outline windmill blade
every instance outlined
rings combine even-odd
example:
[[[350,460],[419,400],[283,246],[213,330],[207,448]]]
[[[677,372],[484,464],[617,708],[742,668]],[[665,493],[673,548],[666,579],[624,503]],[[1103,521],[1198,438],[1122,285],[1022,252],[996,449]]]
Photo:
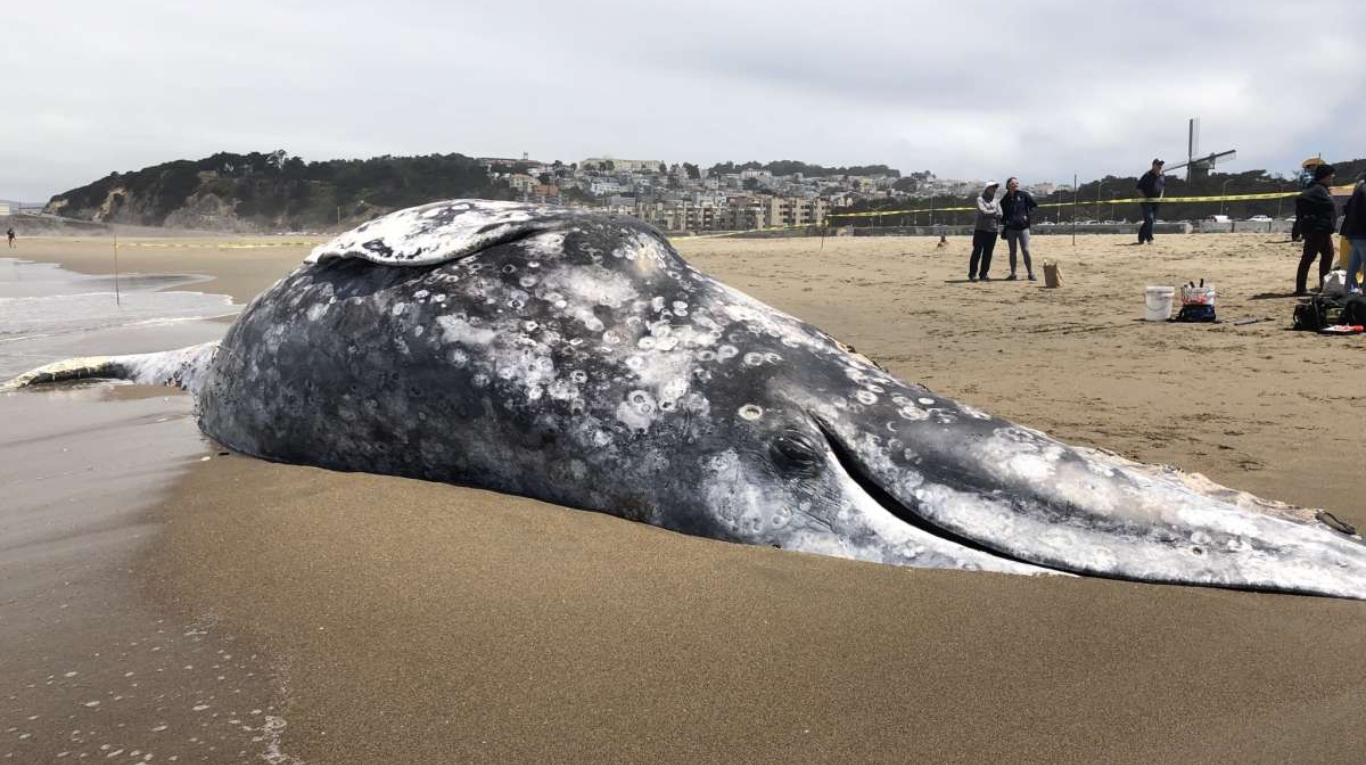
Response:
[[[1173,171],[1181,169],[1193,164],[1199,166],[1203,166],[1207,163],[1209,167],[1213,167],[1216,161],[1220,159],[1230,159],[1236,157],[1236,150],[1227,150],[1229,151],[1218,152],[1186,162],[1164,167],[1164,173],[1169,174]]]

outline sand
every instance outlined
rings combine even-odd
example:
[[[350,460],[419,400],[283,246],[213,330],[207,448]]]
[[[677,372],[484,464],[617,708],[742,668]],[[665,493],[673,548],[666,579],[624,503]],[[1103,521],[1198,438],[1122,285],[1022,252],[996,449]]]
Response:
[[[175,625],[204,621],[214,639],[249,646],[269,680],[245,692],[266,695],[286,726],[271,752],[310,763],[429,762],[1360,762],[1366,739],[1366,607],[1356,602],[1083,579],[1063,580],[901,569],[724,544],[523,499],[429,483],[272,464],[218,452],[183,432],[155,436],[198,448],[172,490],[139,518],[152,532],[129,566],[145,607]],[[1191,235],[1137,248],[1113,237],[1035,238],[1035,258],[1060,262],[1065,286],[1055,291],[1028,282],[965,284],[967,241],[939,250],[932,239],[688,240],[679,247],[696,266],[824,329],[908,379],[1072,443],[1102,446],[1143,461],[1170,463],[1264,496],[1322,508],[1365,526],[1360,437],[1366,340],[1288,332],[1296,249],[1261,235]],[[307,248],[148,248],[120,250],[121,268],[222,275],[201,288],[246,299],[296,265]],[[1219,286],[1220,326],[1141,323],[1144,286],[1203,278]],[[29,241],[21,254],[100,273],[106,242]],[[236,761],[221,747],[207,761]],[[1006,272],[1003,248],[992,271]]]

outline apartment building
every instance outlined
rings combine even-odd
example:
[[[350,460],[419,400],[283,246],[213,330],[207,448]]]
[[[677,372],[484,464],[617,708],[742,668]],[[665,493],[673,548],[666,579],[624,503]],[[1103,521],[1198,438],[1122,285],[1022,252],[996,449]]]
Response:
[[[604,179],[605,180],[591,180],[588,186],[588,191],[597,196],[617,194],[622,194],[631,190],[630,186],[617,181]]]
[[[578,166],[580,171],[605,171],[609,168],[615,172],[664,172],[664,162],[655,160],[635,160],[608,158],[589,158],[581,161]]]
[[[828,212],[828,203],[823,199],[786,198],[763,196],[736,196],[721,204],[708,198],[697,201],[668,201],[638,202],[631,214],[662,229],[670,231],[736,231],[795,226],[822,225]]]

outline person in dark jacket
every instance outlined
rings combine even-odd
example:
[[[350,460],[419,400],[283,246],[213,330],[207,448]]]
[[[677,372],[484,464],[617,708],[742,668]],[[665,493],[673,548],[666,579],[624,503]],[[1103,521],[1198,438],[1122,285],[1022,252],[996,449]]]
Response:
[[[1350,243],[1346,282],[1349,294],[1362,294],[1362,281],[1366,279],[1366,175],[1357,182],[1344,210],[1340,234]]]
[[[1153,229],[1158,209],[1158,203],[1165,192],[1165,181],[1162,171],[1164,163],[1161,159],[1154,159],[1150,169],[1139,180],[1136,187],[1144,197],[1146,201],[1141,204],[1143,222],[1138,234],[1138,244],[1150,243],[1153,241]]]
[[[1029,281],[1035,281],[1029,247],[1030,237],[1029,231],[1031,214],[1038,206],[1030,194],[1019,189],[1019,180],[1013,177],[1007,180],[1007,191],[1000,204],[1002,216],[1003,234],[1009,246],[1010,273],[1006,280],[1016,280],[1017,260],[1017,247],[1021,250]]]
[[[995,181],[989,181],[976,201],[977,212],[969,270],[969,281],[991,281],[988,273],[998,233],[998,225],[1002,214],[999,200],[994,199],[999,186]]]
[[[1298,177],[1301,191],[1309,189],[1314,183],[1314,171],[1318,167],[1327,163],[1319,157],[1306,159],[1302,164],[1302,170]],[[1302,242],[1301,221],[1297,213],[1292,226],[1291,237],[1292,242]]]
[[[1337,229],[1336,206],[1329,188],[1335,176],[1335,168],[1328,163],[1316,167],[1314,174],[1315,182],[1296,199],[1296,213],[1301,222],[1301,233],[1304,241],[1303,254],[1297,270],[1295,295],[1306,295],[1308,271],[1315,257],[1319,256],[1319,284],[1320,288],[1330,268],[1333,251],[1332,233]]]

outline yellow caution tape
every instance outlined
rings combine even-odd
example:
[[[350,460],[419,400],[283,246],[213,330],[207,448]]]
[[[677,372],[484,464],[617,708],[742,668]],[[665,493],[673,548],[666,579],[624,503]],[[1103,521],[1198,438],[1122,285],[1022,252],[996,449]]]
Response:
[[[1164,197],[1157,201],[1161,204],[1219,202],[1232,201],[1252,201],[1282,199],[1298,197],[1299,191],[1214,196]],[[859,218],[882,217],[928,213],[976,211],[975,207],[941,207],[850,213],[829,213],[827,218]],[[1141,204],[1150,201],[1145,198],[1128,198],[1103,200],[1083,199],[1038,204],[1039,208],[1074,207],[1082,208],[1097,205],[1122,205]],[[1346,189],[1343,194],[1350,193],[1351,189],[1347,187],[1341,187]],[[1333,189],[1334,194],[1338,193],[1341,189]]]

